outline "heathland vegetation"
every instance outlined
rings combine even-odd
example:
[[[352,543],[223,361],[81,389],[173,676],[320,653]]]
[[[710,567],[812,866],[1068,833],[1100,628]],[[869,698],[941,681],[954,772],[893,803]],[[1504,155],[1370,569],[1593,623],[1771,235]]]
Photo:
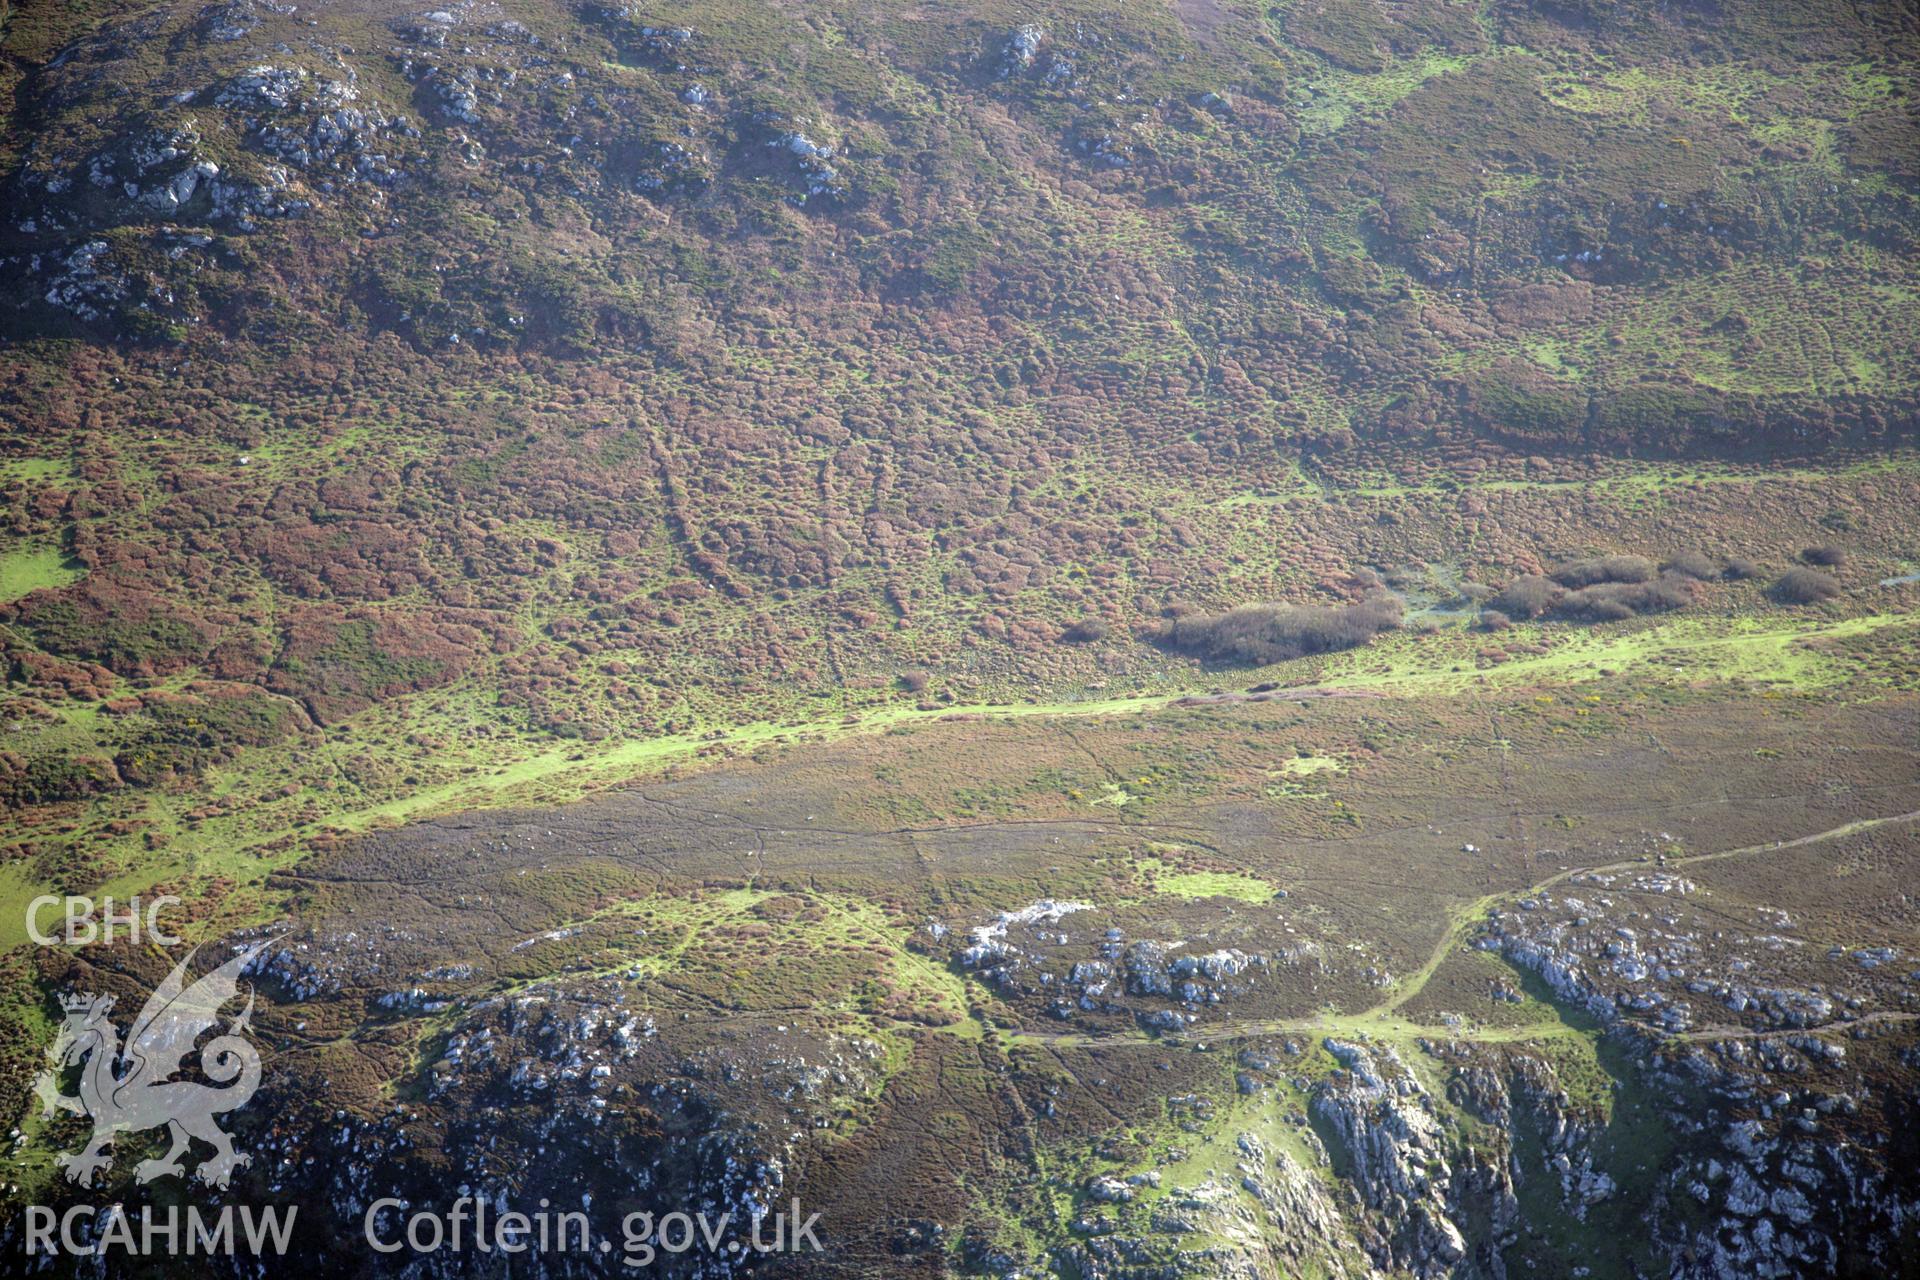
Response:
[[[1778,0],[800,3],[148,5],[91,0],[0,10],[0,951],[1,1109],[23,1119],[8,1196],[56,1192],[62,1127],[26,1095],[64,992],[145,982],[159,951],[33,952],[16,924],[40,892],[175,893],[195,943],[270,924],[291,932],[255,977],[276,1077],[248,1190],[346,1206],[373,1187],[424,1198],[461,1183],[620,1207],[637,1186],[686,1197],[778,1169],[840,1211],[846,1275],[1412,1273],[1749,1274],[1810,1259],[1895,1275],[1895,1224],[1911,1221],[1912,910],[1913,713],[1920,654],[1920,176],[1912,6]]]

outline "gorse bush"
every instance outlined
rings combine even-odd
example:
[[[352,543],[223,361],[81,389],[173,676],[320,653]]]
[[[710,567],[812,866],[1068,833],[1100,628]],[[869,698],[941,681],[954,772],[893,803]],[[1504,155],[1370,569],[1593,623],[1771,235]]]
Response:
[[[1715,562],[1701,552],[1674,553],[1659,570],[1650,559],[1636,555],[1611,555],[1574,562],[1552,571],[1551,575],[1523,574],[1511,580],[1487,601],[1481,615],[1482,625],[1494,631],[1521,619],[1534,619],[1549,615],[1582,622],[1618,621],[1640,615],[1681,609],[1694,602],[1700,581],[1720,575]]]
[[[1541,575],[1527,574],[1516,578],[1491,597],[1488,603],[1490,608],[1511,618],[1533,619],[1547,612],[1563,593],[1563,589],[1551,579]]]
[[[1169,621],[1156,638],[1164,647],[1209,661],[1262,665],[1313,654],[1340,651],[1364,645],[1381,632],[1400,626],[1404,613],[1404,601],[1388,592],[1374,592],[1356,604],[1344,606],[1316,606],[1273,604],[1248,605],[1220,615],[1190,614]]]
[[[1685,607],[1693,601],[1693,588],[1690,580],[1682,575],[1669,573],[1651,582],[1615,582],[1603,583],[1568,593],[1558,603],[1557,612],[1571,618],[1597,622],[1622,620],[1646,613],[1666,612]]]
[[[1639,555],[1609,555],[1574,562],[1552,570],[1550,575],[1521,574],[1486,600],[1479,619],[1487,630],[1501,630],[1515,621],[1549,616],[1593,624],[1682,609],[1694,603],[1709,580],[1747,580],[1761,575],[1760,566],[1750,559],[1732,556],[1723,566],[1701,551],[1681,551],[1665,557],[1657,571],[1652,561]],[[1776,602],[1791,605],[1813,604],[1834,598],[1844,589],[1838,578],[1817,568],[1802,566],[1790,569],[1773,583],[1768,593]],[[1846,551],[1833,545],[1804,548],[1799,557],[1808,564],[1837,565],[1845,563]]]
[[[1840,594],[1842,587],[1837,579],[1821,570],[1808,568],[1795,568],[1787,571],[1775,582],[1771,593],[1776,600],[1784,604],[1797,605],[1817,603],[1831,599]]]
[[[1643,583],[1655,578],[1656,570],[1653,562],[1644,557],[1635,555],[1614,555],[1576,562],[1556,570],[1551,577],[1565,587],[1578,589],[1604,583]]]
[[[1670,556],[1662,567],[1667,571],[1703,581],[1720,575],[1720,569],[1713,559],[1698,551],[1683,551]]]
[[[1103,619],[1096,616],[1081,619],[1064,630],[1061,637],[1064,642],[1077,644],[1097,642],[1105,638],[1109,632],[1109,624]]]

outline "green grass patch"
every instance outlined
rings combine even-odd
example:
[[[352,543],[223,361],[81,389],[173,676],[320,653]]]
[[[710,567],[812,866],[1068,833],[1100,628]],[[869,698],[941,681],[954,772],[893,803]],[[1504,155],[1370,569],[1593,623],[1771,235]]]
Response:
[[[1280,775],[1292,777],[1307,777],[1322,773],[1343,771],[1343,766],[1339,760],[1333,757],[1316,755],[1302,755],[1284,761],[1275,772]]]
[[[1322,664],[1317,682],[1324,686],[1406,694],[1460,692],[1476,687],[1582,685],[1630,674],[1663,683],[1730,682],[1788,686],[1803,693],[1847,683],[1849,671],[1833,652],[1814,642],[1865,638],[1885,629],[1914,625],[1917,617],[1907,612],[1837,619],[1780,612],[1754,616],[1690,618],[1579,627],[1559,624],[1516,628],[1501,638],[1510,649],[1522,641],[1550,641],[1549,653],[1519,654],[1498,665],[1477,667],[1473,655],[1489,638],[1471,633],[1390,636],[1365,649],[1332,656]]]
[[[11,601],[22,597],[35,590],[59,588],[78,580],[85,575],[85,569],[56,548],[44,547],[23,547],[0,553],[0,601]]]
[[[1186,899],[1222,897],[1257,903],[1271,902],[1277,891],[1276,886],[1249,873],[1187,868],[1160,856],[1150,856],[1137,862],[1138,875],[1150,879],[1153,892]],[[1153,846],[1171,852],[1171,846]]]
[[[34,484],[72,483],[76,476],[70,463],[62,459],[29,457],[0,460],[0,484],[19,482]]]

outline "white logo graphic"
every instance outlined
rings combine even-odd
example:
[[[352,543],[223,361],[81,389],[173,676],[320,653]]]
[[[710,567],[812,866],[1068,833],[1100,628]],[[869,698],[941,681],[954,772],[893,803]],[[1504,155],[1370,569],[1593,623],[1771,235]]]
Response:
[[[166,1175],[182,1175],[190,1138],[212,1145],[216,1154],[200,1163],[195,1173],[202,1183],[226,1188],[233,1170],[251,1162],[247,1154],[236,1151],[213,1117],[242,1108],[259,1088],[262,1059],[246,1037],[254,1004],[250,992],[245,1009],[200,1052],[200,1071],[221,1088],[189,1080],[173,1080],[198,1037],[216,1024],[221,1007],[236,997],[239,975],[267,943],[262,941],[187,987],[184,976],[194,953],[188,953],[153,994],[133,1023],[124,1052],[109,1014],[114,997],[77,996],[63,1001],[68,1014],[47,1054],[54,1066],[42,1071],[33,1086],[47,1117],[57,1108],[91,1117],[94,1132],[83,1150],[58,1157],[68,1179],[84,1188],[113,1158],[105,1151],[121,1133],[167,1127],[171,1145],[163,1157],[140,1162],[134,1174],[141,1185]],[[59,1093],[58,1070],[83,1063],[77,1097]]]

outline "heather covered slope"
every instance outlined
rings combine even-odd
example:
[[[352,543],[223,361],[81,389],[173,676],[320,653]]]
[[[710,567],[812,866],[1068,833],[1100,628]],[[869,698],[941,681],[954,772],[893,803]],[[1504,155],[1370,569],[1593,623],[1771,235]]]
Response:
[[[1912,13],[1879,5],[1471,7],[1439,3],[1089,7],[684,4],[645,8],[331,6],[281,13],[266,5],[163,6],[127,13],[23,5],[9,17],[9,252],[19,257],[20,328],[174,342],[406,342],[438,360],[597,355],[698,384],[688,429],[751,455],[776,441],[726,437],[715,418],[818,444],[913,439],[887,412],[903,359],[930,383],[911,398],[929,416],[1043,417],[1111,448],[1194,448],[1192,462],[1345,442],[1491,434],[1526,448],[1730,449],[1904,429],[1915,390],[1911,283],[1916,162],[1909,75],[1919,38]]]
[[[1781,568],[1803,545],[1848,535],[1860,588],[1903,572],[1914,380],[1912,15],[1890,6],[1135,5],[1086,7],[699,4],[641,8],[233,4],[130,9],[19,5],[7,12],[5,459],[10,658],[17,681],[79,701],[27,703],[18,796],[70,800],[126,782],[140,788],[331,730],[355,746],[325,761],[293,749],[287,811],[246,843],[458,784],[467,753],[564,764],[579,741],[693,736],[752,722],[827,723],[851,711],[1157,689],[1194,671],[1143,643],[1167,608],[1358,601],[1357,566],[1435,565],[1434,595],[1595,552],[1709,552]],[[185,729],[152,708],[194,679],[218,688]]]

